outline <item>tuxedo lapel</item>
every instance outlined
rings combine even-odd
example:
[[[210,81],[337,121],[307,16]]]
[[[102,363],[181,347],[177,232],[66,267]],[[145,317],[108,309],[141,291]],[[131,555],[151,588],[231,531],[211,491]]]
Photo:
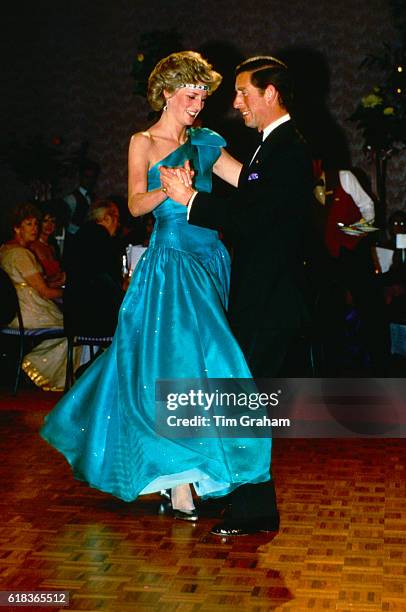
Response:
[[[242,185],[246,182],[249,175],[250,166],[254,160],[254,155],[257,157],[259,150],[263,143],[262,138],[262,134],[258,134],[258,138],[254,147],[247,156],[243,164],[239,179],[238,186]]]
[[[261,153],[265,152],[268,154],[272,149],[277,147],[281,144],[285,142],[291,141],[294,137],[295,131],[292,125],[292,121],[287,121],[276,128],[271,132],[263,142],[261,149]]]
[[[244,164],[240,174],[239,183],[239,187],[245,185],[252,180],[256,180],[258,177],[257,169],[258,169],[260,165],[260,161],[263,156],[264,151],[270,146],[264,141],[252,154],[247,162]]]
[[[292,132],[295,129],[292,127],[291,120],[275,128],[260,145],[259,149],[252,152],[250,156],[244,164],[240,174],[239,183],[239,187],[241,187],[251,180],[255,180],[256,170],[260,168],[263,160],[268,158],[274,148],[277,148],[277,145],[292,137]],[[255,157],[253,158],[254,153],[255,153]]]

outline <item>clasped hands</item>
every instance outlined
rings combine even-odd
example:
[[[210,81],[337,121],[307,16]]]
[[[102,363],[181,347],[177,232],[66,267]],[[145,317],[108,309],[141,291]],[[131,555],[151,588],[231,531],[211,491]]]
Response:
[[[171,168],[164,166],[159,166],[162,189],[171,199],[187,207],[187,205],[191,197],[195,192],[192,186],[193,184],[194,171],[191,169],[189,160],[186,160],[183,167]]]

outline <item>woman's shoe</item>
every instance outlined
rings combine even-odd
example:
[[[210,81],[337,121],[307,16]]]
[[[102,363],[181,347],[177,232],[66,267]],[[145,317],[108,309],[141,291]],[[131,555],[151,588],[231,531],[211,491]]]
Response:
[[[196,522],[198,519],[198,515],[195,509],[194,510],[184,511],[176,509],[172,509],[172,514],[173,518],[187,521]]]
[[[158,508],[158,514],[169,514],[172,512],[172,508],[171,499],[170,489],[165,489],[160,491],[161,502]]]
[[[171,503],[171,489],[164,489],[160,491],[160,496]]]

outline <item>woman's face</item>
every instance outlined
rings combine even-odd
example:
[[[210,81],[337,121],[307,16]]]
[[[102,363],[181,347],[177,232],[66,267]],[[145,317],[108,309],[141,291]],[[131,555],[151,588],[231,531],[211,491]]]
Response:
[[[20,225],[14,228],[15,236],[18,242],[23,246],[25,246],[36,240],[38,235],[38,220],[34,217],[28,217],[22,221]]]
[[[41,228],[41,234],[43,234],[47,236],[47,237],[51,235],[55,232],[56,226],[56,218],[49,214],[46,214],[43,219],[42,221]]]
[[[194,89],[194,88],[183,87],[176,90],[174,94],[167,94],[166,100],[167,106],[167,112],[172,116],[180,123],[185,126],[190,126],[192,125],[203,108],[208,95],[208,91]]]

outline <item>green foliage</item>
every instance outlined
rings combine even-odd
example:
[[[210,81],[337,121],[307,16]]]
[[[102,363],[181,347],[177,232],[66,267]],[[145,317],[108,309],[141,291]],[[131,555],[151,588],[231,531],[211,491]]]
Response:
[[[362,98],[350,119],[355,122],[363,134],[365,146],[381,152],[388,156],[406,147],[406,47],[384,44],[383,52],[379,55],[368,55],[361,64],[361,68],[377,69],[381,77],[381,83],[375,87]]]

